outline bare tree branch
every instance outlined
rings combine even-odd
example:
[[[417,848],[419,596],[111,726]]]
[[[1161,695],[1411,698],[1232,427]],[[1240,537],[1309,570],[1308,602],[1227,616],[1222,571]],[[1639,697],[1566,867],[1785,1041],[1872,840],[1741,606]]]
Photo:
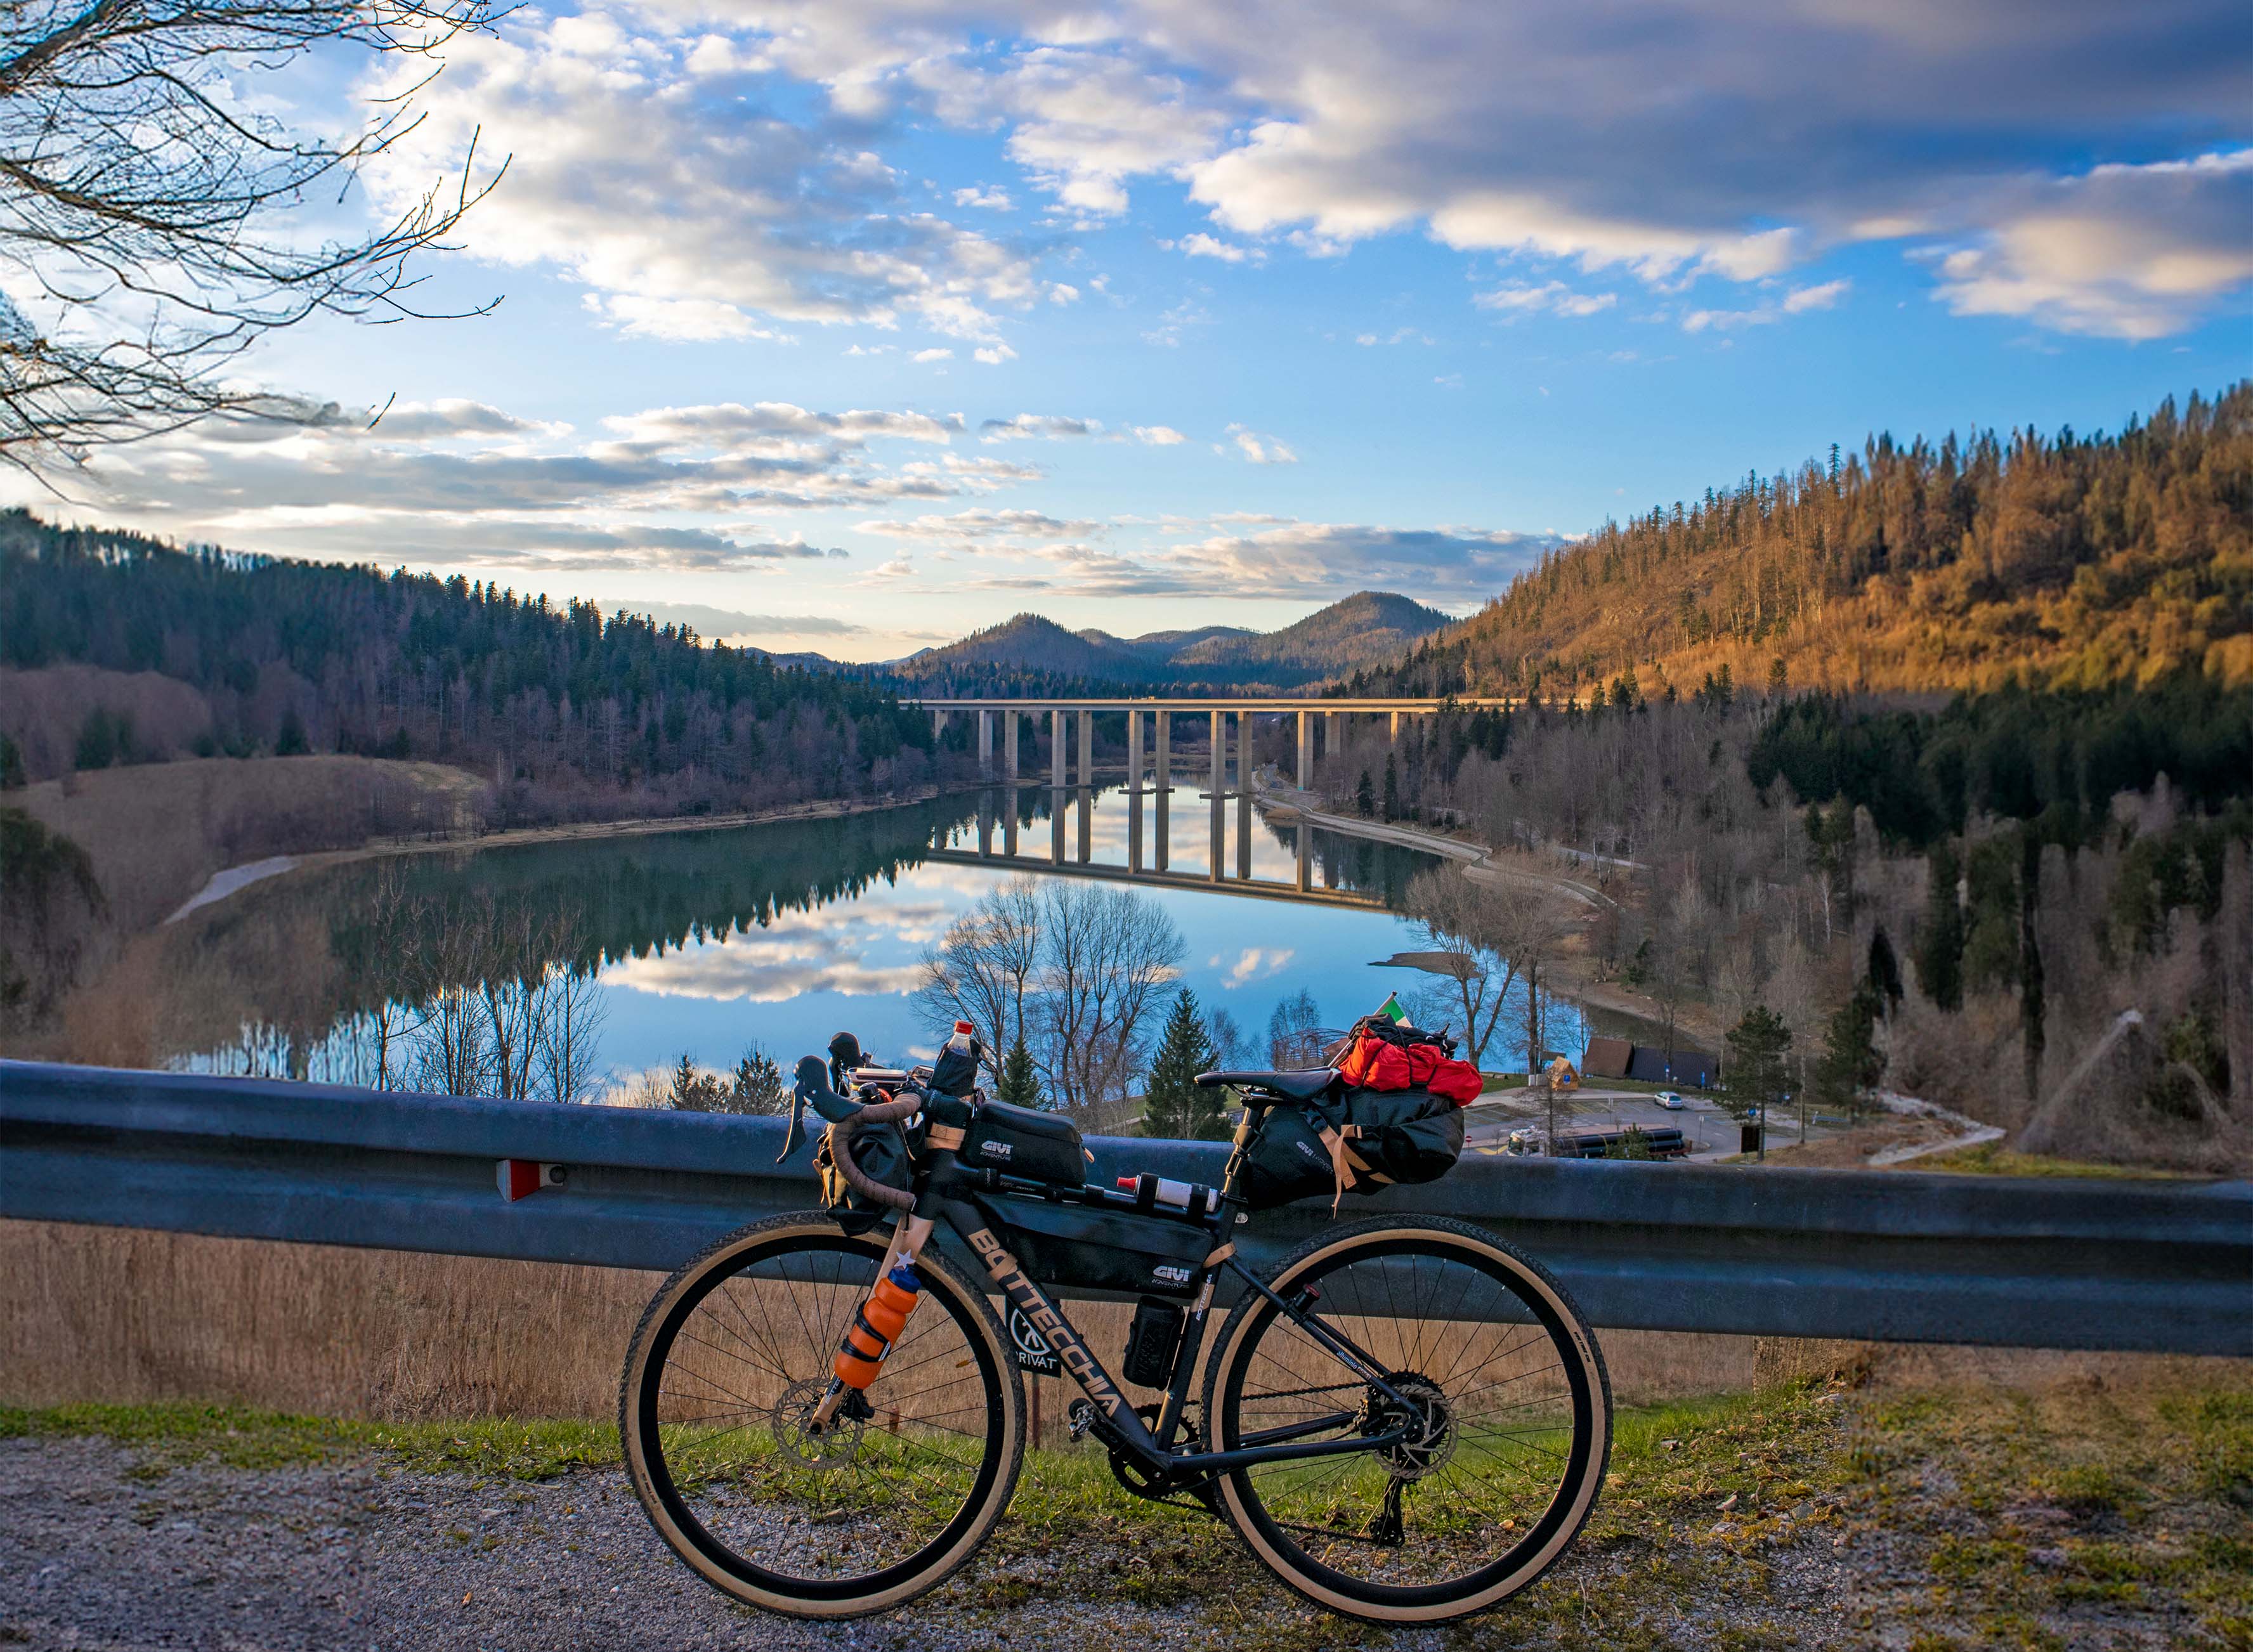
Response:
[[[333,135],[293,129],[243,94],[250,78],[286,69],[316,49],[342,45],[382,57],[432,59],[450,40],[496,21],[496,0],[102,0],[80,8],[36,0],[0,0],[0,460],[38,475],[83,459],[90,449],[159,435],[216,414],[316,421],[330,412],[233,382],[227,370],[259,338],[321,312],[378,322],[488,311],[429,310],[415,299],[415,256],[447,247],[447,236],[506,169],[478,174],[474,136],[459,169],[378,230],[353,238],[310,238],[299,212],[322,197],[349,198],[362,166],[415,129],[415,96],[429,76],[379,99],[358,129]]]

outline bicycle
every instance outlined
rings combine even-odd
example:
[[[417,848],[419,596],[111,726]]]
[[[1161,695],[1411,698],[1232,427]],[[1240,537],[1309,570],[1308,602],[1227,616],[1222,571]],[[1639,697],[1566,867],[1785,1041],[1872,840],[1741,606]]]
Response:
[[[632,1484],[658,1532],[709,1584],[752,1606],[802,1618],[843,1619],[896,1607],[938,1586],[974,1556],[1010,1502],[1027,1446],[1020,1351],[987,1297],[996,1293],[1083,1391],[1069,1408],[1072,1438],[1093,1436],[1129,1492],[1217,1514],[1262,1564],[1306,1599],[1349,1616],[1395,1625],[1445,1621],[1491,1608],[1541,1577],[1576,1537],[1594,1507],[1611,1446],[1609,1384],[1594,1337],[1567,1294],[1540,1265],[1492,1233],[1454,1219],[1380,1215],[1320,1234],[1263,1279],[1235,1255],[1247,1151],[1279,1110],[1305,1109],[1338,1082],[1326,1068],[1308,1072],[1211,1072],[1196,1082],[1238,1090],[1245,1105],[1219,1189],[1139,1178],[1128,1191],[1085,1185],[1078,1132],[1057,1116],[986,1102],[968,1127],[943,1122],[936,1097],[908,1091],[830,1126],[831,1158],[844,1182],[892,1224],[855,1233],[824,1209],[772,1217],[722,1237],[665,1281],[634,1332],[621,1385],[620,1430]],[[1135,1405],[1041,1282],[1057,1279],[1140,1293],[1124,1375],[1160,1398]],[[931,1120],[911,1188],[893,1188],[864,1175],[851,1150],[856,1131],[924,1116]],[[887,1339],[868,1318],[903,1256],[921,1284],[910,1317]],[[882,1367],[863,1389],[841,1381],[848,1336]],[[981,1284],[931,1240],[951,1235],[989,1277]],[[1223,1279],[1242,1293],[1210,1338],[1207,1321]]]

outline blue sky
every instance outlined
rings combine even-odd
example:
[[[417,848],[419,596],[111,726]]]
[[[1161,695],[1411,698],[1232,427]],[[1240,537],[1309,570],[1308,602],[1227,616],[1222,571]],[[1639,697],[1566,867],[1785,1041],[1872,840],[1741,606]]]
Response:
[[[1269,627],[1369,585],[1467,611],[1559,537],[1888,429],[1901,436],[1983,424],[2110,428],[2169,393],[2223,386],[2253,364],[2253,15],[2242,3],[1754,4],[1378,8],[1315,4],[1040,6],[907,0],[794,4],[610,2],[514,12],[492,38],[457,44],[414,136],[369,171],[364,211],[395,209],[478,147],[510,167],[423,289],[433,308],[506,297],[485,318],[375,328],[323,321],[276,341],[248,366],[263,384],[340,408],[324,427],[204,430],[95,459],[69,482],[63,515],[277,552],[433,568],[691,618],[705,634],[878,659],[1031,610],[1125,632],[1216,621]],[[380,65],[281,87],[310,125],[385,83]]]

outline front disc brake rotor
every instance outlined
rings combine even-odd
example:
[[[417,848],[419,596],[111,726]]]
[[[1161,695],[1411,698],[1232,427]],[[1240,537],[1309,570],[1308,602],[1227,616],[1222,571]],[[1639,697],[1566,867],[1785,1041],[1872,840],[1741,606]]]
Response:
[[[847,1405],[816,1434],[810,1430],[813,1414],[827,1392],[828,1384],[804,1381],[792,1384],[771,1412],[773,1435],[785,1455],[802,1467],[820,1470],[833,1470],[850,1465],[858,1455],[867,1417],[853,1414],[861,1408]]]

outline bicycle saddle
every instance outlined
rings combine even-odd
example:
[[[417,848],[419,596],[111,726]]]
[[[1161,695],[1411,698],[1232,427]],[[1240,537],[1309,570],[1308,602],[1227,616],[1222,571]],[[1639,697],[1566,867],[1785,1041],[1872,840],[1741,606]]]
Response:
[[[1336,1069],[1327,1067],[1294,1071],[1259,1071],[1240,1070],[1211,1071],[1197,1075],[1195,1083],[1200,1087],[1225,1087],[1261,1091],[1296,1101],[1309,1101],[1323,1094],[1337,1078]]]

